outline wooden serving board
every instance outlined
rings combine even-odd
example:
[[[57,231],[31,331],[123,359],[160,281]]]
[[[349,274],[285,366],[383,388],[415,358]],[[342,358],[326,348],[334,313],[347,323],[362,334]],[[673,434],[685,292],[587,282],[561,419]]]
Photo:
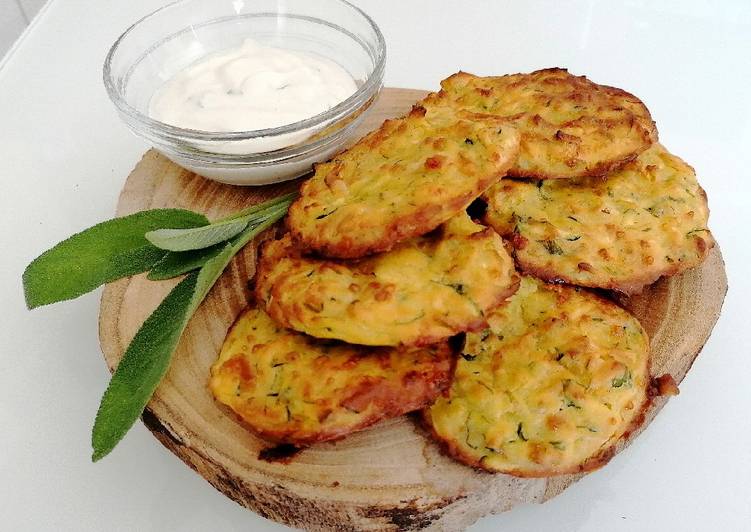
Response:
[[[546,479],[525,479],[476,471],[447,458],[408,416],[386,421],[337,442],[319,444],[300,452],[288,464],[259,460],[259,452],[270,445],[247,431],[233,415],[215,403],[207,388],[208,372],[232,323],[246,304],[248,280],[253,277],[257,241],[237,256],[196,313],[181,340],[170,369],[143,416],[143,421],[159,441],[228,497],[270,519],[309,530],[367,530],[462,529],[483,515],[505,511],[519,503],[542,502],[556,496],[583,475],[571,475]],[[640,295],[623,302],[641,321],[652,339],[652,374],[670,373],[680,383],[704,344],[718,318],[728,284],[720,251],[716,247],[702,266],[679,277],[660,281]],[[149,208],[178,207],[200,211],[213,219],[293,188],[300,182],[257,188],[243,188],[217,184],[182,169],[152,150],[147,152],[127,179],[118,203],[118,216]],[[142,275],[108,284],[102,297],[100,317],[100,341],[108,366],[114,368],[140,325],[176,282],[150,282]],[[360,127],[360,135],[378,126],[384,119],[404,113],[425,91],[386,88]],[[646,426],[666,402],[659,397],[647,413]]]

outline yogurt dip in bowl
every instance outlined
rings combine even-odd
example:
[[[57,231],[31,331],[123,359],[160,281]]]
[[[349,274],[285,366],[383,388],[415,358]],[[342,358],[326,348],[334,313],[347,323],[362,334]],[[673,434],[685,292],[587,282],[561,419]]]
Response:
[[[110,97],[127,126],[176,164],[206,177],[229,184],[260,185],[292,179],[310,171],[314,163],[325,160],[343,147],[381,90],[386,56],[384,38],[375,23],[364,13],[344,0],[181,0],[148,15],[126,30],[111,48],[104,65],[104,82]]]

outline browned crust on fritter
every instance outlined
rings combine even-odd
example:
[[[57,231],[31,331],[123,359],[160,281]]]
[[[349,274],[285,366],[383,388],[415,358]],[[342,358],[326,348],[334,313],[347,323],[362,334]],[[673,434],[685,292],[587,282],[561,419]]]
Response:
[[[429,433],[432,439],[439,447],[444,454],[458,461],[479,471],[495,474],[506,474],[521,478],[545,478],[569,474],[588,473],[599,469],[606,465],[617,453],[621,444],[630,439],[631,435],[638,431],[645,422],[647,413],[656,397],[678,395],[677,385],[670,374],[664,374],[658,377],[650,376],[644,399],[637,413],[621,436],[614,440],[584,461],[571,468],[551,469],[537,473],[518,469],[510,469],[499,471],[483,465],[482,460],[478,460],[463,451],[459,446],[438,434],[431,420],[429,406],[419,411],[417,418],[421,427]],[[590,296],[604,306],[614,307],[624,310],[621,305],[599,293],[583,288]],[[648,343],[647,364],[647,374],[651,375],[652,358],[651,347]],[[549,287],[558,292],[567,288],[553,285]],[[450,387],[446,387],[441,393],[444,397],[449,395]],[[646,337],[646,332],[640,322],[636,320]],[[451,372],[453,378],[454,367]]]
[[[481,460],[477,460],[465,453],[451,441],[442,438],[435,430],[430,420],[428,408],[423,408],[419,414],[420,423],[430,434],[432,438],[446,455],[477,470],[494,474],[505,474],[522,478],[545,478],[554,476],[592,472],[606,465],[617,453],[617,449],[620,443],[626,440],[643,425],[646,418],[646,413],[652,403],[651,396],[642,403],[639,414],[634,418],[622,436],[600,451],[575,467],[564,469],[551,470],[538,473],[514,469],[499,471],[484,466]]]
[[[247,418],[256,419],[251,415],[259,406],[248,407],[247,398],[261,398],[267,390],[268,377],[258,374],[258,367],[251,368],[252,363],[263,365],[270,363],[268,354],[260,355],[255,348],[265,349],[266,343],[230,350],[225,357],[224,349],[212,367],[209,383],[209,390],[224,410],[229,412],[249,431],[269,441],[302,447],[321,442],[337,440],[385,419],[399,416],[426,407],[450,385],[455,365],[455,347],[449,342],[434,343],[422,353],[413,348],[364,347],[328,342],[321,343],[302,334],[281,330],[279,334],[307,339],[304,344],[283,346],[276,360],[285,364],[297,364],[301,357],[309,360],[294,371],[309,369],[309,364],[322,369],[323,387],[348,385],[306,404],[302,397],[315,376],[303,374],[304,378],[286,382],[295,390],[290,392],[294,400],[287,404],[304,417],[289,419],[284,427],[275,430],[262,425],[285,425],[263,413],[264,421],[254,424]],[[345,422],[341,419],[326,424],[329,415],[347,410],[361,417],[355,423]],[[228,385],[234,391],[235,384],[247,396],[237,404],[227,400]],[[238,328],[241,321],[249,310],[239,316],[228,332],[228,339]],[[251,392],[238,386],[261,386],[260,391]],[[329,346],[318,357],[310,358],[318,350],[318,346]],[[313,426],[305,422],[317,416],[318,424]],[[345,357],[341,357],[341,349],[348,349]],[[247,353],[257,358],[252,362],[247,357]],[[312,399],[322,391],[312,391]],[[289,360],[282,357],[289,349]],[[361,361],[370,366],[360,367]],[[343,397],[340,390],[347,390]]]
[[[233,413],[239,422],[247,429],[262,438],[275,443],[284,443],[304,447],[319,443],[340,440],[350,434],[362,430],[382,421],[420,410],[426,407],[450,385],[454,364],[453,356],[443,365],[435,367],[432,375],[425,375],[421,378],[403,380],[401,384],[383,380],[362,385],[352,391],[351,401],[363,400],[367,397],[380,405],[380,412],[366,417],[359,423],[350,427],[324,431],[312,436],[300,436],[295,430],[279,431],[260,430],[250,425],[225,405],[222,407]]]
[[[448,211],[459,212],[497,180],[498,176],[483,181],[477,193],[473,192],[457,198],[443,204],[443,208],[433,205],[425,205],[418,213],[397,217],[385,225],[382,237],[368,245],[364,245],[357,241],[357,235],[351,235],[342,236],[340,242],[333,243],[322,240],[311,241],[306,239],[288,223],[287,226],[296,244],[307,252],[319,254],[325,257],[347,259],[360,258],[369,255],[389,251],[399,242],[411,237],[429,232],[437,226],[434,221],[439,211]],[[296,202],[289,209],[295,208]]]
[[[438,445],[444,454],[458,461],[479,471],[495,474],[506,474],[521,478],[545,478],[569,474],[588,473],[604,467],[616,454],[618,445],[623,441],[628,439],[631,434],[639,429],[645,420],[646,412],[651,404],[651,400],[647,400],[643,404],[637,417],[633,420],[625,433],[618,439],[582,463],[573,468],[553,470],[537,473],[515,469],[499,471],[484,466],[481,460],[477,460],[465,453],[452,442],[440,437],[433,427],[429,417],[429,409],[425,408],[421,410],[418,418],[422,427],[429,432],[432,438]]]
[[[291,205],[286,222],[288,230],[299,247],[303,250],[334,258],[350,259],[390,250],[398,242],[414,236],[418,236],[431,231],[465,208],[492,184],[504,176],[516,157],[518,141],[514,150],[506,154],[507,164],[499,165],[497,171],[475,178],[474,186],[462,194],[454,194],[443,198],[440,203],[421,203],[413,211],[393,216],[383,222],[379,238],[364,240],[360,234],[339,234],[336,241],[329,240],[319,232],[315,234],[301,231],[296,220],[306,219],[305,204],[306,197],[315,197],[313,190],[316,185],[311,177],[301,186],[299,198]],[[412,120],[426,116],[427,110],[422,104],[430,102],[445,110],[445,106],[437,102],[443,98],[439,93],[432,93],[414,107],[404,118],[385,120],[381,127],[365,136],[354,146],[339,155],[344,155],[349,151],[363,146],[373,151]],[[456,110],[456,121],[477,122],[480,115]],[[512,130],[514,129],[509,121],[493,116],[488,116],[484,119],[496,127],[503,125]],[[498,160],[497,151],[490,160]],[[317,164],[314,169],[319,170],[322,164]]]
[[[626,157],[601,162],[589,169],[580,173],[577,177],[601,177],[619,169],[628,163],[636,159],[641,152],[648,148],[648,145],[645,148]],[[516,168],[512,168],[508,170],[506,177],[515,178],[542,179],[567,179],[571,176],[554,175],[540,171],[522,170]]]
[[[638,295],[648,286],[654,283],[663,277],[669,277],[680,274],[688,269],[684,264],[676,262],[658,271],[645,269],[642,275],[634,276],[626,280],[619,281],[612,278],[604,283],[590,283],[574,278],[554,269],[535,265],[518,254],[516,250],[524,248],[527,244],[526,238],[516,234],[504,234],[499,232],[512,250],[512,255],[516,263],[518,270],[550,283],[575,285],[590,288],[611,290],[627,296]],[[708,240],[697,236],[693,238],[704,259],[716,244],[716,242],[710,232]],[[703,199],[709,213],[706,191],[699,185],[698,190]],[[483,222],[491,225],[487,219]]]
[[[637,295],[643,292],[644,288],[654,283],[661,278],[673,276],[683,272],[687,269],[679,265],[674,265],[660,272],[649,273],[632,278],[627,281],[618,282],[611,279],[609,282],[601,284],[591,284],[577,280],[548,268],[540,267],[527,263],[514,252],[513,255],[519,270],[549,283],[566,284],[581,286],[588,288],[595,288],[611,290],[627,296]],[[716,245],[713,239],[707,251]]]
[[[576,177],[596,177],[606,175],[633,160],[641,153],[659,140],[656,125],[647,107],[634,95],[620,88],[597,84],[583,76],[573,76],[564,68],[553,67],[542,69],[529,73],[509,74],[500,78],[521,78],[509,86],[513,87],[522,84],[528,80],[537,83],[544,79],[545,83],[566,87],[571,87],[572,82],[580,85],[579,92],[573,92],[568,97],[574,99],[582,98],[582,91],[600,91],[629,104],[630,119],[629,126],[631,130],[638,129],[638,136],[641,140],[641,144],[622,156],[601,160],[593,165],[571,175],[559,175],[545,170],[523,169],[514,164],[507,172],[508,177],[543,179],[554,179]],[[553,138],[562,143],[577,144],[582,140],[577,137],[570,138],[562,129],[575,126],[577,122],[583,121],[591,123],[596,122],[602,125],[602,130],[611,130],[615,125],[614,121],[590,115],[574,120],[557,124],[548,124],[560,128]],[[450,86],[456,80],[482,80],[481,76],[461,71],[447,78],[441,83],[442,87]],[[536,124],[545,121],[542,117],[528,113],[516,113],[504,117],[516,122],[529,118]],[[519,123],[522,147],[529,141],[534,141],[534,134],[526,129],[523,124]],[[476,88],[484,97],[491,93],[483,93],[482,89]],[[555,77],[565,74],[565,78]],[[447,92],[442,89],[440,94]],[[548,74],[553,76],[545,78]]]
[[[288,234],[275,241],[267,241],[260,250],[254,289],[256,300],[275,321],[286,328],[297,330],[317,336],[313,331],[301,329],[299,323],[304,320],[303,300],[296,301],[294,306],[280,304],[286,284],[285,279],[291,277],[292,273],[272,273],[279,261],[287,259],[294,262],[288,272],[299,272],[295,265],[304,260],[311,260],[294,243]],[[493,302],[481,305],[482,315],[471,321],[464,322],[461,327],[457,326],[452,329],[450,334],[423,334],[398,343],[398,345],[420,347],[434,344],[460,332],[477,332],[488,326],[485,314],[500,306],[504,301],[518,290],[520,279],[518,275],[512,275],[509,283],[504,290],[485,290],[493,294]],[[371,273],[374,257],[368,257],[359,260],[325,259],[316,259],[318,269],[349,270],[362,274]],[[497,234],[491,227],[486,227],[465,237],[471,240],[483,240],[489,237],[498,238]],[[442,238],[440,234],[445,226],[441,226],[430,235],[437,239]],[[357,343],[343,336],[332,336],[353,343]],[[502,251],[508,253],[509,249],[505,242]],[[385,299],[393,298],[393,294],[384,294]],[[375,278],[369,285],[378,284]],[[272,274],[276,279],[271,281]]]

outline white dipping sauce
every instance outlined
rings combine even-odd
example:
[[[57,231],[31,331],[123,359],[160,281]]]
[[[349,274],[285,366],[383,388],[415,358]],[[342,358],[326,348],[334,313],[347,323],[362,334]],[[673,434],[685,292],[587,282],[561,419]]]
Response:
[[[155,92],[150,101],[149,114],[154,119],[178,127],[211,132],[233,132],[257,130],[282,126],[306,119],[326,111],[340,103],[356,92],[357,87],[353,78],[345,69],[331,60],[311,54],[261,45],[252,39],[248,39],[239,47],[210,55],[179,72]],[[310,129],[271,138],[250,139],[221,146],[200,146],[211,151],[225,153],[255,153],[279,149],[303,141],[314,132]]]

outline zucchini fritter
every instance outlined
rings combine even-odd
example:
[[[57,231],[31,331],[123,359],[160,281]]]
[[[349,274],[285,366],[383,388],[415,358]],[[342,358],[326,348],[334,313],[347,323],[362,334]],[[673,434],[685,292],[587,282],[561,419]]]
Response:
[[[461,72],[442,81],[442,89],[455,106],[474,112],[498,115],[512,120],[521,133],[521,145],[518,159],[507,174],[514,177],[561,178],[604,175],[633,159],[657,140],[657,130],[648,110],[638,98],[620,89],[595,84],[584,77],[573,76],[564,69],[552,68],[529,73],[490,77],[480,77]]]
[[[425,421],[451,454],[462,462],[491,471],[526,477],[540,477],[591,470],[604,465],[612,455],[615,443],[641,421],[647,403],[649,340],[639,322],[623,309],[582,289],[564,286],[547,285],[530,277],[524,277],[518,292],[489,316],[490,328],[482,333],[470,333],[456,367],[453,382],[448,391],[423,412]]]
[[[434,105],[429,112],[418,104],[406,117],[385,121],[381,127],[329,161],[316,166],[314,175],[301,186],[300,197],[291,205],[287,222],[293,237],[302,248],[335,258],[357,258],[373,253],[387,251],[400,241],[429,232],[465,208],[495,181],[504,176],[518,153],[519,134],[507,122],[496,117],[475,118],[447,106]]]
[[[706,195],[698,183],[692,168],[657,144],[617,172],[606,177],[534,182],[505,180],[489,189],[485,196],[488,202],[485,221],[514,244],[517,262],[523,271],[548,281],[561,281],[582,286],[612,289],[628,294],[636,293],[662,276],[676,274],[700,264],[715,243],[707,225],[709,213]]]
[[[485,313],[498,305],[516,290],[518,283],[513,261],[495,231],[472,222],[467,214],[462,212],[431,233],[402,242],[391,251],[354,261],[338,261],[306,257],[297,250],[288,233],[280,240],[267,242],[261,255],[256,283],[256,298],[274,320],[284,326],[321,338],[333,338],[356,344],[373,345],[426,345],[449,337],[460,332],[485,328],[487,324]]]
[[[279,327],[261,309],[251,308],[243,313],[228,334],[219,356],[212,368],[209,386],[216,399],[229,407],[257,434],[273,441],[301,445],[336,439],[384,419],[397,416],[426,406],[449,384],[453,355],[446,342],[423,348],[402,349],[384,348],[366,348],[321,341]]]

